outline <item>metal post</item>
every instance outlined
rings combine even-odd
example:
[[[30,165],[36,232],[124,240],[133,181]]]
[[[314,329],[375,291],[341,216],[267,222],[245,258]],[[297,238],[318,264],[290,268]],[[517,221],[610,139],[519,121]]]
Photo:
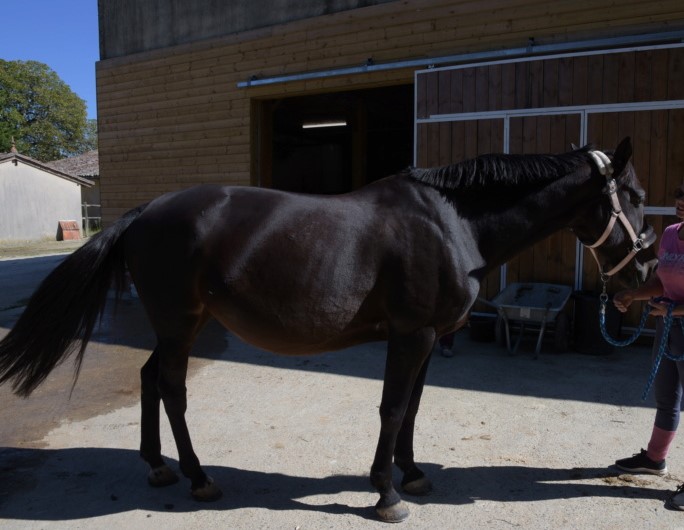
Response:
[[[89,203],[85,202],[83,203],[84,213],[85,225],[84,230],[85,234],[84,235],[89,238],[89,223],[88,208],[88,204]]]

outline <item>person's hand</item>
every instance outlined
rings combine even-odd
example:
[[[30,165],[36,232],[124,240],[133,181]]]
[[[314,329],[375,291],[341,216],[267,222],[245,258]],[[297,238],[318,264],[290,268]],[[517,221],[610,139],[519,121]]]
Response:
[[[631,290],[624,290],[615,294],[613,298],[613,302],[616,308],[622,313],[626,312],[633,301],[633,296]]]
[[[670,303],[668,302],[661,302],[650,300],[648,303],[651,308],[650,314],[648,315],[658,317],[656,316],[665,317],[667,314]]]

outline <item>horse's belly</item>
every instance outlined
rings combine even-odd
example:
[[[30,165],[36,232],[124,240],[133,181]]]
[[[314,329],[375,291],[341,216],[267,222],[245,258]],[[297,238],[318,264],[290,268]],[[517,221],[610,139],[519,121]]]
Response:
[[[354,310],[345,310],[339,307],[312,304],[298,307],[284,303],[279,304],[272,300],[251,299],[247,301],[233,300],[231,302],[218,304],[207,304],[209,311],[222,325],[246,342],[262,349],[285,354],[312,354],[347,347],[355,344],[386,338],[386,326],[385,322],[360,319]]]
[[[253,326],[243,326],[231,321],[219,320],[221,324],[245,342],[258,348],[276,353],[290,355],[311,355],[341,349],[363,343],[387,339],[386,325],[382,323],[341,333],[323,338],[319,336],[316,340],[312,337],[263,326],[259,329],[255,330]]]

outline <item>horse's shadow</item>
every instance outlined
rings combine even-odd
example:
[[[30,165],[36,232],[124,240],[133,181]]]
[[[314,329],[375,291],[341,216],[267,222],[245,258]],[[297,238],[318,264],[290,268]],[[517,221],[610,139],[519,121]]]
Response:
[[[335,475],[317,478],[239,469],[222,466],[205,466],[206,471],[222,486],[224,494],[220,500],[210,504],[198,503],[190,498],[187,479],[167,488],[157,489],[148,486],[145,479],[146,468],[135,451],[103,448],[82,448],[53,450],[0,448],[0,518],[11,520],[65,521],[140,510],[155,512],[169,511],[186,513],[204,510],[225,511],[256,507],[271,510],[298,510],[315,511],[327,514],[352,514],[364,519],[374,518],[373,503],[377,500],[366,475]],[[483,500],[506,502],[537,501],[586,497],[661,499],[665,494],[661,486],[647,479],[621,482],[616,473],[604,468],[555,469],[517,466],[483,466],[464,468],[443,468],[435,464],[423,464],[424,468],[433,481],[436,491],[430,496],[417,498],[404,495],[406,499],[417,504],[436,504],[457,506]],[[368,506],[360,507],[343,504],[350,499],[344,493],[368,492]],[[312,496],[328,496],[323,503],[306,501]]]

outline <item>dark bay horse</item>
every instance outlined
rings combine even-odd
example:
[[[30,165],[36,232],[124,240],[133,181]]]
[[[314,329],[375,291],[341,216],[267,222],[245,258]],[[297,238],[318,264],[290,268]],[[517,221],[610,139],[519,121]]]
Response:
[[[199,500],[216,500],[222,493],[201,468],[186,425],[186,372],[191,343],[211,316],[246,341],[261,348],[285,354],[309,354],[342,348],[365,341],[387,340],[386,368],[380,410],[381,428],[369,479],[381,496],[375,508],[384,521],[400,521],[409,515],[391,481],[392,461],[403,471],[402,489],[411,494],[428,493],[432,485],[414,461],[413,428],[433,344],[438,337],[455,329],[476,299],[482,277],[526,247],[562,228],[570,228],[585,245],[603,240],[596,251],[604,271],[610,269],[632,251],[637,255],[616,274],[628,283],[644,279],[649,265],[638,248],[654,242],[653,230],[643,221],[644,194],[630,162],[632,144],[626,138],[610,156],[614,181],[587,147],[560,155],[488,155],[439,169],[410,169],[345,195],[322,197],[246,187],[200,186],[160,197],[126,214],[63,261],[39,286],[17,323],[0,344],[0,382],[11,382],[16,393],[27,397],[61,360],[75,353],[76,374],[112,282],[120,291],[125,271],[129,271],[157,337],[157,346],[141,370],[141,455],[151,468],[148,480],[154,486],[168,485],[179,479],[162,458],[159,430],[161,401],[164,405],[179,454],[180,471],[190,479],[192,495]],[[615,207],[605,189],[612,181],[614,198],[639,238],[638,245],[620,222],[606,231]]]

